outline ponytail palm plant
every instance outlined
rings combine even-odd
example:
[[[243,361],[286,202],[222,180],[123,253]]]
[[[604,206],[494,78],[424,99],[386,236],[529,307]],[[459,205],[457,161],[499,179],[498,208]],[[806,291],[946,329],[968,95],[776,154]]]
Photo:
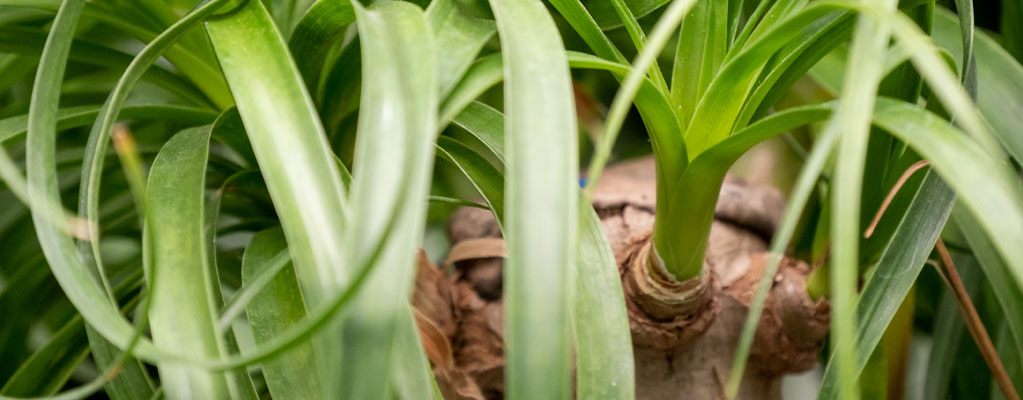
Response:
[[[914,335],[932,335],[931,364],[922,366],[928,397],[942,397],[966,378],[975,394],[984,389],[1010,398],[1023,380],[1023,253],[1023,134],[1023,67],[1013,18],[1004,18],[991,35],[975,29],[972,3],[919,0],[672,0],[455,0],[381,1],[329,0],[0,0],[0,360],[0,398],[233,398],[443,398],[422,316],[410,299],[417,272],[416,249],[446,252],[433,238],[455,205],[486,208],[493,213],[506,243],[503,287],[504,395],[513,398],[634,398],[636,376],[627,309],[615,254],[590,203],[620,132],[648,136],[656,168],[656,215],[645,265],[667,282],[701,281],[710,272],[705,260],[720,189],[735,161],[754,146],[781,137],[804,156],[783,216],[771,240],[771,260],[752,299],[730,371],[708,385],[735,397],[781,255],[817,260],[807,295],[830,300],[833,321],[819,398],[870,398],[878,387],[901,387],[899,368],[872,374],[872,368],[907,357],[897,347]],[[581,133],[582,95],[608,108],[590,145]],[[956,368],[958,352],[977,352],[963,336],[958,304],[990,370]],[[955,289],[960,280],[950,259],[959,265],[966,293],[930,285],[924,266],[932,262]],[[914,296],[925,298],[933,317],[913,332]],[[1002,12],[1020,14],[1020,0],[1001,0]]]

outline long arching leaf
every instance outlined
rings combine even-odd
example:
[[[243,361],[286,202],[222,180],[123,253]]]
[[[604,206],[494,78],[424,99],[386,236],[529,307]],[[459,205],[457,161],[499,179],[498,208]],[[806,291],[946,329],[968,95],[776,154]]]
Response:
[[[563,399],[570,395],[569,268],[574,265],[577,230],[578,197],[575,192],[578,160],[573,97],[567,59],[553,20],[540,1],[491,0],[491,5],[496,18],[503,52],[505,76],[506,136],[505,236],[508,250],[505,272],[506,341],[507,345],[506,394],[510,399]]]
[[[386,398],[391,390],[392,376],[404,377],[396,384],[413,386],[402,390],[421,394],[432,393],[430,376],[424,351],[418,341],[407,339],[416,337],[409,297],[415,274],[415,252],[425,228],[426,202],[434,157],[434,144],[438,102],[438,76],[434,53],[435,43],[427,20],[422,10],[408,3],[386,2],[367,8],[355,3],[364,71],[351,193],[352,225],[343,243],[350,265],[366,257],[382,242],[380,264],[366,282],[366,289],[356,299],[355,310],[346,317],[343,336],[344,364],[340,378],[340,398]],[[393,229],[388,233],[388,220],[396,220]],[[392,215],[391,209],[401,210],[398,215]]]

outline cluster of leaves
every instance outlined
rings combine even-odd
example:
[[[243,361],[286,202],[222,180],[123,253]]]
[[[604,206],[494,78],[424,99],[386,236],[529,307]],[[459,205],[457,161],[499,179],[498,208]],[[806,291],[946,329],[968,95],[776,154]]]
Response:
[[[772,249],[778,255],[790,247],[818,260],[830,247],[828,296],[834,301],[833,350],[820,397],[857,397],[857,380],[918,278],[941,231],[961,259],[979,265],[992,294],[991,318],[1003,360],[1018,375],[1023,358],[1023,264],[1023,189],[1018,166],[1023,157],[1023,76],[1013,20],[1005,19],[1002,44],[974,31],[970,2],[957,1],[958,18],[926,0],[839,1],[550,0],[551,10],[536,0],[377,2],[370,6],[350,0],[146,0],[0,0],[0,205],[0,360],[1,398],[55,395],[71,381],[84,382],[56,397],[80,399],[104,388],[110,398],[288,398],[419,398],[438,393],[421,346],[407,295],[429,216],[471,198],[451,181],[467,182],[499,219],[508,246],[505,286],[508,397],[533,399],[570,397],[573,364],[578,398],[633,398],[633,365],[627,318],[614,256],[578,179],[579,151],[572,74],[618,85],[589,167],[590,191],[634,105],[656,157],[658,193],[655,247],[667,271],[681,279],[699,275],[717,194],[726,172],[741,155],[758,143],[803,127],[811,144]],[[962,328],[944,305],[936,323],[934,390],[947,389]],[[933,166],[904,185],[870,240],[858,240],[863,227],[906,168],[924,158]],[[729,387],[736,389],[766,293],[764,281],[743,333]],[[789,101],[798,82],[812,82],[839,98]],[[669,82],[657,62],[667,44],[676,43]],[[1003,0],[1007,14],[1023,10],[1018,0]]]

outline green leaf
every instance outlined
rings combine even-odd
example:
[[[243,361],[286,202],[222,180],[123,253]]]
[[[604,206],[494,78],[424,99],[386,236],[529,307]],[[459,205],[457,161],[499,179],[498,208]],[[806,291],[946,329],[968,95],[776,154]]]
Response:
[[[844,399],[858,399],[860,395],[855,367],[857,342],[870,340],[855,334],[856,291],[859,274],[859,256],[860,214],[864,167],[870,129],[870,116],[882,77],[884,55],[889,43],[891,33],[889,28],[865,16],[859,16],[850,48],[850,60],[842,95],[837,109],[825,129],[841,131],[835,171],[833,175],[834,195],[831,207],[831,233],[830,294],[832,309],[832,357],[837,375],[840,397]],[[891,0],[878,1],[880,7],[893,10],[898,2]],[[864,362],[874,352],[868,351],[865,358],[861,357]]]
[[[588,169],[589,179],[592,183],[586,188],[587,196],[591,196],[619,132],[631,105],[635,101],[648,127],[655,156],[657,184],[658,188],[667,188],[669,191],[657,190],[659,199],[664,201],[663,194],[670,192],[671,184],[685,169],[688,159],[685,155],[687,151],[685,144],[675,128],[677,125],[665,129],[654,122],[652,111],[657,110],[657,102],[650,102],[650,98],[659,98],[664,101],[665,93],[656,90],[657,95],[645,94],[640,96],[644,81],[644,71],[654,64],[657,56],[666,44],[669,37],[695,2],[695,0],[675,0],[658,21],[651,33],[649,42],[637,56],[632,69],[622,81],[622,85],[611,104],[604,126],[604,131]],[[663,215],[666,202],[660,201],[659,212]],[[675,122],[668,118],[660,119]]]
[[[1023,113],[1016,112],[1023,107],[1023,66],[1004,50],[986,33],[979,31],[975,38],[975,53],[977,60],[978,85],[977,90],[977,105],[986,121],[991,125],[992,132],[1010,155],[1019,163],[1023,163],[1023,135],[1018,134],[1019,127],[1023,125]],[[954,54],[961,54],[962,48],[959,27],[955,16],[946,10],[939,9],[935,13],[934,19],[933,38],[936,44]]]
[[[492,152],[502,164],[506,162],[504,148],[505,144],[504,137],[504,117],[500,112],[486,104],[479,102],[473,102],[466,107],[456,116],[452,122],[472,134]]]
[[[1002,261],[1006,255],[998,253],[976,220],[964,206],[960,205],[953,209],[952,216],[955,225],[965,238],[972,252],[993,290],[995,297],[1001,305],[1005,318],[1005,324],[1012,337],[1017,342],[1015,347],[1020,353],[1016,356],[1023,360],[1023,314],[1015,311],[1023,308],[1023,287],[1014,284],[1006,263]]]
[[[299,17],[310,7],[314,0],[270,0],[267,6],[274,18],[275,24],[285,37],[290,37],[293,29],[299,21]]]
[[[755,79],[767,61],[783,46],[787,44],[806,28],[821,18],[836,18],[841,7],[829,2],[817,2],[774,25],[764,25],[766,32],[756,37],[736,55],[729,58],[710,85],[696,107],[691,123],[687,125],[685,139],[690,160],[731,134],[733,127]]]
[[[604,0],[582,0],[592,17],[599,25],[603,29],[609,29],[621,26],[622,23],[612,4]],[[651,13],[669,2],[671,0],[627,0],[626,2],[632,14],[639,18]]]
[[[617,263],[599,219],[594,210],[583,196],[580,200],[580,237],[577,250],[577,261],[573,272],[574,286],[571,316],[575,341],[576,369],[576,397],[580,399],[600,398],[605,399],[632,399],[634,395],[634,364],[628,318]],[[494,176],[481,175],[478,170],[486,170],[490,165],[481,154],[465,157],[463,172],[484,198],[502,198],[504,193],[503,180],[489,184],[488,180],[503,178],[503,174],[495,169]],[[483,141],[503,139],[503,115],[495,111],[485,112],[482,121],[475,121],[479,114],[465,112],[459,116],[465,126],[473,126],[472,134]],[[495,158],[504,160],[503,146],[497,149],[490,148]],[[477,158],[487,166],[469,165],[471,158]],[[500,208],[493,206],[495,215],[502,215]],[[445,141],[443,136],[439,143],[443,149]]]
[[[955,193],[933,172],[929,172],[908,211],[902,216],[902,220],[890,245],[883,253],[874,273],[866,284],[856,304],[856,344],[851,374],[858,376],[878,344],[902,301],[911,289],[924,265],[948,217],[955,199]],[[838,376],[833,358],[828,364],[818,398],[823,399],[842,398]]]
[[[18,370],[4,385],[0,392],[4,395],[22,396],[41,395],[52,396],[62,387],[92,350],[93,358],[108,356],[103,353],[97,354],[97,351],[114,353],[117,349],[108,343],[100,349],[90,345],[93,338],[86,335],[86,328],[80,315],[75,315],[60,327],[48,342],[20,366]],[[142,371],[139,363],[135,361],[136,367],[126,367],[117,378],[110,381],[107,387],[108,395],[114,398],[125,398],[122,389],[140,389],[133,385],[133,379],[140,379],[142,389],[135,393],[139,396],[151,396],[152,390],[148,376],[131,376]],[[128,312],[139,302],[138,289],[142,270],[136,270],[129,274],[116,288],[117,296],[121,301],[123,311]],[[111,354],[109,360],[116,359],[117,354]]]
[[[1012,193],[1015,177],[996,160],[992,159],[974,142],[941,118],[914,105],[891,99],[878,98],[874,112],[874,124],[902,140],[931,162],[934,168],[976,216],[994,219],[997,212],[986,212],[985,207],[1002,211],[1002,218],[1019,218],[1013,208],[1006,205],[1020,198]],[[907,264],[921,269],[947,216],[947,212],[949,193],[937,183],[927,183],[932,187],[916,194],[911,214],[904,215],[892,242],[882,255],[878,271],[894,270],[898,272],[874,274],[888,278],[872,280],[875,289],[874,300],[867,302],[865,293],[858,304],[857,313],[862,340],[856,352],[865,361],[904,297],[912,285],[919,270],[906,270]],[[816,178],[815,174],[806,180],[801,177],[791,198],[785,216],[772,244],[772,253],[781,254],[790,238]],[[825,117],[822,111],[832,106],[825,104],[780,113],[748,127],[748,132],[757,132],[776,124],[771,130],[779,132],[802,122],[808,123]],[[737,359],[743,360],[748,351],[770,279],[761,282],[743,332]],[[836,130],[820,138],[807,162],[819,172],[826,158],[814,155],[819,147],[828,148]],[[739,144],[746,140],[746,134],[739,134],[725,142]],[[765,277],[772,277],[777,264],[773,262],[766,270]],[[734,368],[730,388],[737,388],[738,382],[735,372],[742,368]],[[980,204],[992,200],[1001,204]],[[832,370],[828,379],[837,379]],[[983,227],[981,232],[992,234]],[[865,331],[871,336],[862,336]]]
[[[576,342],[576,399],[633,399],[635,390],[634,365],[628,315],[625,305],[617,262],[595,210],[585,202],[585,197],[581,196],[580,235],[576,267],[574,271],[575,287],[573,303],[572,318]]]
[[[128,66],[133,59],[133,55],[112,48],[88,42],[74,41],[68,57],[72,61],[96,65],[116,70],[120,70]],[[0,27],[0,51],[16,54],[31,55],[39,55],[46,38],[46,31],[19,27]],[[205,97],[190,81],[186,80],[162,67],[156,67],[139,77],[153,83],[169,92],[177,95],[193,104],[208,106],[209,102]]]
[[[306,310],[294,269],[287,260],[283,261],[284,268],[270,274],[271,279],[248,304],[245,309],[256,343],[264,343],[277,334],[298,321],[306,315]],[[262,364],[262,371],[273,399],[314,399],[321,398],[323,393],[318,374],[309,373],[316,369],[316,359],[311,341],[300,345],[287,352]],[[246,248],[242,263],[243,288],[276,264],[277,254],[287,249],[283,233],[278,227],[256,233]]]
[[[207,31],[234,97],[285,234],[303,295],[310,307],[319,306],[332,293],[345,286],[352,273],[340,247],[347,222],[345,197],[338,168],[308,92],[303,87],[297,68],[289,55],[284,42],[260,2],[250,1],[231,12],[207,23]],[[341,327],[332,322],[329,329],[320,330],[314,341],[321,383],[334,378],[341,363],[341,355],[336,342]],[[328,387],[325,396],[330,397],[332,393]]]
[[[425,354],[411,305],[403,304],[399,313],[396,337],[392,347],[396,349],[392,352],[394,366],[393,366],[391,383],[394,394],[403,399],[420,398],[430,397],[434,400],[444,400],[430,369],[430,363]]]
[[[625,0],[610,0],[625,27],[636,49],[641,52],[646,45],[646,37],[644,32],[639,23],[626,5]],[[655,57],[648,70],[648,75],[662,93],[668,93],[668,88]]]
[[[123,119],[146,120],[155,120],[164,119],[196,124],[204,124],[212,122],[216,117],[216,113],[205,109],[167,104],[153,104],[151,105],[130,105],[122,108],[119,117]],[[94,121],[100,110],[100,106],[79,106],[59,109],[56,118],[57,122],[56,129],[60,131],[88,125]],[[10,144],[22,138],[27,131],[28,121],[28,115],[19,115],[0,120],[0,143]]]
[[[54,333],[53,338],[27,361],[20,366],[18,370],[3,386],[0,390],[0,395],[13,396],[51,395],[57,392],[66,382],[82,361],[87,358],[89,351],[87,339],[84,333],[84,326],[81,317],[75,317]]]
[[[638,94],[641,88],[642,74],[654,61],[676,27],[694,4],[694,1],[675,0],[657,22],[651,34],[649,43],[637,57],[633,69],[625,78],[611,105],[603,134],[588,168],[590,184],[586,189],[588,197],[592,195],[615,140],[622,127],[627,112],[634,99],[639,100]],[[677,180],[686,167],[688,159],[686,146],[680,135],[672,135],[670,130],[651,129],[651,139],[656,161],[656,171],[658,206],[657,214],[666,215],[670,205],[665,195],[672,192],[672,183]],[[661,218],[654,222],[654,252],[667,250],[662,241],[667,235]],[[677,263],[672,263],[670,259],[667,265],[670,273],[683,280],[699,273],[699,266],[693,271]],[[653,127],[649,119],[645,118],[649,126]]]
[[[106,383],[105,390],[110,398],[116,400],[129,400],[153,396],[155,386],[144,366],[139,360],[131,359],[123,363],[121,373]],[[86,325],[90,353],[98,365],[108,368],[116,364],[120,355],[120,350],[90,326]]]
[[[675,55],[672,77],[671,98],[680,119],[687,126],[698,103],[722,64],[728,49],[727,34],[727,1],[698,1],[683,21]]]
[[[130,35],[143,42],[151,42],[163,27],[170,25],[177,14],[161,2],[144,2],[122,7],[115,7],[98,2],[87,2],[83,15]],[[166,54],[167,59],[173,64],[215,104],[219,107],[226,108],[232,104],[229,94],[226,90],[225,83],[209,53],[208,45],[201,35],[193,33],[187,42],[172,47]],[[7,5],[29,7],[50,11],[56,11],[61,2],[57,0],[2,0],[0,5]],[[158,4],[166,11],[163,20],[143,22],[135,15],[126,15],[142,6],[147,7]]]
[[[1002,35],[1002,45],[1007,52],[1019,62],[1023,64],[1023,27],[1018,23],[1023,17],[1023,1],[1017,0],[1002,0],[1000,28]]]
[[[1002,361],[1013,383],[1017,392],[1023,390],[1023,360],[1020,356],[1021,351],[1012,336],[1012,333],[1004,322],[997,333],[996,346],[999,357]],[[999,390],[992,390],[991,395],[991,400],[1001,400],[1005,399],[1004,394]],[[993,381],[990,386],[994,388],[997,384]]]
[[[413,373],[411,379],[421,385],[415,392],[423,394],[432,392],[428,370],[421,344],[398,349],[397,345],[411,343],[403,335],[414,334],[414,325],[400,321],[412,318],[409,297],[415,273],[415,249],[419,244],[425,227],[426,203],[433,163],[438,99],[438,75],[434,52],[435,46],[428,22],[422,10],[408,3],[384,2],[367,9],[355,3],[362,53],[363,79],[351,198],[351,227],[343,241],[348,263],[353,264],[367,257],[379,243],[383,243],[379,266],[366,282],[367,289],[358,295],[354,310],[345,318],[343,335],[344,365],[342,369],[340,398],[386,398],[391,388],[390,377],[397,372]],[[418,372],[401,369],[405,365],[419,365]],[[388,223],[394,217],[394,230],[387,234]],[[391,208],[401,210],[398,215],[392,215]]]
[[[437,144],[438,155],[458,168],[469,180],[482,197],[496,217],[499,225],[503,225],[504,217],[504,205],[503,174],[499,171],[484,158],[474,151],[456,140],[446,137],[439,137]],[[473,121],[470,116],[468,120]]]
[[[822,64],[821,59],[825,59],[828,55],[845,57],[846,52],[834,50],[850,39],[855,23],[855,16],[851,14],[837,15],[819,20],[813,25],[813,29],[804,30],[790,45],[783,47],[778,55],[774,56],[764,69],[757,81],[756,87],[749,96],[736,122],[736,127],[743,126],[765,114],[786,94],[794,83],[801,78],[812,68],[819,69]],[[835,74],[840,75],[845,70],[835,68]]]
[[[319,304],[326,292],[342,286],[346,276],[340,269],[346,265],[337,244],[342,242],[342,232],[345,225],[344,198],[339,172],[308,94],[303,88],[295,66],[288,55],[283,40],[273,27],[269,16],[259,1],[250,1],[240,8],[207,23],[207,30],[235,98],[253,149],[282,223],[303,292],[310,304]],[[248,43],[244,48],[236,45],[241,42]]]
[[[206,192],[204,196],[204,218],[202,222],[204,229],[204,240],[207,251],[206,256],[208,264],[207,273],[207,280],[210,291],[211,304],[217,332],[222,336],[225,354],[236,354],[240,353],[237,333],[234,326],[221,326],[217,317],[217,311],[225,307],[221,281],[222,274],[221,267],[218,263],[217,244],[218,222],[221,216],[221,201],[223,197],[223,190],[218,190],[212,193]],[[228,373],[228,382],[233,385],[231,389],[235,391],[236,398],[243,400],[259,400],[251,377],[246,368],[236,368]],[[211,137],[216,126],[211,126],[209,136]],[[240,287],[242,279],[240,277],[235,280]],[[241,269],[241,260],[238,260],[237,271]],[[141,166],[137,173],[141,176]]]
[[[974,21],[973,0],[955,0],[955,2],[962,40],[962,49],[960,61],[961,69],[960,75],[967,91],[974,100],[976,100],[977,92],[977,88],[976,61],[974,51]]]
[[[933,399],[948,398],[949,390],[953,373],[958,363],[959,346],[966,330],[962,315],[956,303],[956,299],[950,289],[946,285],[937,304],[937,313],[934,324],[934,338],[926,372],[926,380],[924,386],[924,397]],[[977,298],[980,286],[982,282],[976,259],[970,256],[952,253],[952,256],[964,285],[971,298]]]
[[[55,168],[56,125],[59,90],[74,29],[84,4],[82,0],[67,0],[63,4],[51,29],[37,74],[29,113],[27,142],[26,146],[27,194],[29,198],[37,237],[51,270],[64,292],[88,323],[119,348],[127,348],[136,341],[138,331],[123,318],[104,293],[92,273],[78,257],[73,240],[65,228],[55,223],[53,218],[55,205],[61,203]],[[138,354],[154,358],[158,355],[151,342],[139,339],[135,349]],[[69,394],[89,393],[105,384],[105,378]],[[3,176],[10,186],[11,177]]]
[[[1007,268],[1017,287],[1023,287],[1023,260],[1014,259],[1013,254],[1018,254],[1018,247],[1010,243],[1023,243],[1023,226],[1016,224],[1004,224],[1005,220],[1023,220],[1023,210],[1017,206],[1023,202],[1023,190],[1020,186],[1019,175],[1003,160],[993,158],[976,142],[933,114],[920,112],[915,106],[883,99],[878,100],[878,107],[874,117],[877,124],[911,146],[936,169],[955,191],[958,197],[973,214],[996,249],[1006,258]]]
[[[438,80],[441,97],[445,96],[450,92],[473,62],[477,54],[496,31],[496,26],[492,21],[471,17],[462,12],[455,0],[434,0],[426,10],[426,15],[435,38],[436,48]]]
[[[690,163],[676,185],[674,191],[668,201],[672,206],[662,218],[666,221],[678,221],[683,219],[694,226],[708,226],[713,222],[715,205],[727,171],[740,157],[755,145],[775,136],[808,123],[826,118],[830,115],[830,111],[819,105],[786,110],[763,119],[738,132],[704,152]],[[677,253],[663,252],[658,253],[667,261],[672,254],[686,255],[705,254],[710,233],[709,229],[686,229],[673,231],[672,240],[667,247]],[[702,266],[702,257],[693,257],[687,261],[698,268]],[[690,188],[702,188],[694,191]]]
[[[229,147],[243,160],[246,167],[253,167],[259,164],[248,140],[244,125],[237,109],[233,107],[218,116],[212,129],[211,136]]]
[[[349,0],[317,0],[304,14],[295,29],[289,41],[289,47],[300,72],[310,92],[315,94],[319,93],[320,78],[331,49],[339,44],[349,26],[355,19],[355,13]]]
[[[154,341],[158,346],[176,351],[185,357],[206,358],[227,355],[227,349],[219,334],[213,312],[218,308],[215,303],[213,283],[208,278],[210,274],[204,230],[204,200],[205,172],[208,153],[210,126],[187,129],[177,134],[166,143],[152,164],[147,191],[147,221],[146,234],[151,236],[151,240],[144,240],[145,251],[152,254],[154,264],[151,271],[152,297],[149,313]],[[199,398],[238,398],[225,373],[209,372],[170,363],[158,363],[162,385],[169,399]]]
[[[654,86],[653,82],[646,78],[642,74],[638,74],[640,79],[639,88],[634,100],[653,140],[667,144],[656,148],[672,152],[670,158],[674,160],[674,149],[682,147],[680,126],[668,99]],[[504,80],[501,54],[494,54],[482,57],[473,64],[442,105],[439,119],[441,127],[447,126],[456,115],[471,104],[479,95]],[[628,65],[605,60],[588,54],[568,51],[567,55],[570,68],[602,70],[610,72],[617,77],[623,77],[632,69]]]
[[[90,224],[89,235],[91,240],[79,244],[79,253],[86,264],[95,267],[106,289],[110,290],[100,252],[100,236],[99,205],[100,189],[104,160],[114,125],[117,120],[119,111],[125,103],[131,90],[149,68],[176,42],[228,0],[217,0],[206,4],[183,18],[157,37],[133,59],[100,110],[89,136],[82,168],[79,195],[78,213],[96,223]]]
[[[607,60],[622,63],[628,62],[617,48],[603,32],[591,15],[579,0],[550,0],[550,2],[580,36],[591,50],[598,56]],[[616,10],[611,9],[615,14],[613,23],[619,23]],[[603,4],[602,1],[595,4]]]
[[[446,97],[439,108],[438,129],[443,130],[451,121],[457,115],[484,92],[504,80],[503,62],[500,52],[480,58],[470,66],[459,82]]]
[[[505,236],[508,253],[505,270],[505,282],[506,395],[512,399],[561,399],[570,396],[570,336],[569,313],[570,267],[575,264],[574,250],[577,239],[578,198],[576,194],[578,157],[576,143],[577,134],[572,91],[567,59],[558,32],[550,15],[539,1],[491,0],[491,5],[498,24],[505,70],[506,148]]]

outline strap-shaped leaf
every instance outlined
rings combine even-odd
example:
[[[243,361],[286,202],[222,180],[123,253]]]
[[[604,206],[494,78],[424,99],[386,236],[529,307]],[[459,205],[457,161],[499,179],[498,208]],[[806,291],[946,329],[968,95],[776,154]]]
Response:
[[[603,32],[589,12],[579,0],[551,0],[550,2],[559,12],[597,56],[610,61],[614,61],[622,63],[626,62],[625,58],[617,48]]]
[[[294,324],[307,314],[293,266],[286,260],[285,267],[272,275],[268,283],[251,300],[246,308],[249,323],[256,343],[263,343],[289,326]],[[262,364],[262,371],[273,399],[321,399],[323,394],[318,375],[309,372],[316,368],[314,350],[311,343],[296,345],[294,349]],[[259,276],[276,264],[276,255],[287,248],[283,233],[278,227],[256,233],[246,248],[243,260],[242,271],[243,285],[249,285]]]
[[[303,292],[310,304],[318,304],[328,290],[339,287],[346,277],[344,261],[339,246],[345,225],[344,196],[339,172],[321,125],[281,37],[274,28],[269,16],[259,1],[250,1],[240,8],[207,23],[207,30],[237,103],[240,114],[284,230]]]
[[[155,343],[164,348],[174,350],[185,356],[197,358],[223,356],[228,352],[216,326],[215,303],[214,296],[219,294],[219,288],[212,287],[216,282],[209,279],[211,266],[208,261],[204,227],[204,199],[205,173],[209,144],[210,126],[183,130],[168,141],[154,161],[150,174],[147,192],[147,233],[152,239],[142,241],[153,258],[151,277],[153,289],[149,315]],[[161,383],[167,396],[172,399],[203,398],[237,398],[238,394],[224,372],[211,372],[171,363],[159,363]]]
[[[927,367],[923,394],[925,398],[936,399],[949,397],[950,381],[953,376],[953,372],[959,364],[959,349],[966,330],[962,315],[958,308],[954,294],[947,288],[941,292],[941,297],[937,300],[933,344]],[[952,256],[964,285],[971,298],[975,298],[979,291],[982,278],[977,264],[977,260],[967,255],[953,254]]]
[[[635,395],[634,364],[628,318],[616,260],[600,221],[594,209],[584,202],[580,211],[580,235],[576,267],[574,271],[575,289],[572,304],[572,319],[576,342],[576,399],[633,399]],[[581,201],[585,201],[585,196],[581,196]]]
[[[976,220],[964,206],[958,205],[952,210],[952,219],[965,238],[967,243],[978,262],[993,290],[995,296],[1000,304],[1005,315],[1005,320],[1006,329],[1011,333],[1010,338],[1016,342],[1015,348],[1020,352],[1015,356],[1023,360],[1023,314],[1015,311],[1023,308],[1023,287],[1014,284],[1006,264],[1003,260],[1004,255],[998,253]]]
[[[492,21],[471,17],[462,12],[455,0],[437,0],[430,3],[426,11],[426,15],[435,37],[437,53],[437,70],[439,75],[438,82],[441,96],[447,95],[470,66],[481,49],[497,30]]]
[[[609,1],[603,0],[582,0],[582,2],[602,29],[609,29],[621,26],[622,22],[619,18],[614,7]],[[626,3],[632,14],[639,18],[651,13],[669,2],[671,0],[627,0]]]
[[[1009,154],[1019,163],[1023,163],[1023,135],[1018,134],[1019,127],[1023,125],[1023,113],[1013,111],[1023,108],[1023,67],[993,39],[986,32],[978,31],[975,38],[974,47],[977,63],[978,86],[977,91],[977,105],[987,122],[991,125],[992,131]],[[960,29],[956,18],[950,11],[938,9],[934,16],[933,38],[936,44],[954,54],[962,54]],[[1023,26],[1017,23],[1015,27]]]
[[[320,78],[331,48],[339,43],[350,24],[355,21],[355,14],[350,0],[317,0],[306,12],[302,17],[289,41],[289,46],[299,70],[303,77],[310,92],[315,94],[319,92]]]
[[[64,385],[81,362],[86,359],[89,354],[89,346],[84,330],[84,325],[81,317],[75,317],[54,333],[52,339],[21,366],[18,370],[0,389],[0,394],[8,396],[16,396],[25,397],[35,395],[51,395],[57,392]]]
[[[598,216],[585,198],[580,198],[580,235],[574,272],[574,288],[571,313],[576,352],[576,399],[632,399],[634,395],[634,364],[628,318],[616,261]],[[483,142],[504,138],[503,126],[504,116],[495,110],[480,113],[470,112],[471,106],[455,120],[462,126],[467,126],[468,131]],[[483,198],[501,198],[504,193],[503,181],[489,183],[493,178],[480,173],[489,169],[489,164],[481,154],[474,157],[464,157],[459,166]],[[504,152],[496,147],[489,147],[496,159],[505,160]],[[479,158],[485,165],[470,165],[472,158]],[[502,215],[501,210],[490,204],[496,215]],[[447,142],[442,137],[439,143],[443,150]],[[493,171],[498,179],[502,178],[501,172]]]
[[[344,365],[340,379],[340,398],[386,398],[391,389],[391,374],[410,375],[400,382],[420,385],[415,393],[432,393],[425,355],[419,342],[406,340],[409,334],[415,337],[414,325],[403,320],[412,318],[408,296],[415,274],[415,252],[425,227],[426,202],[434,157],[438,95],[435,43],[423,10],[408,3],[386,2],[367,8],[355,3],[362,52],[363,77],[351,196],[352,226],[343,241],[348,264],[354,264],[368,257],[381,242],[380,264],[366,282],[366,289],[357,296],[354,310],[346,317],[343,337]],[[395,225],[389,233],[388,226],[393,217]],[[399,214],[392,216],[392,209],[400,210]],[[408,366],[418,366],[418,370],[409,370]]]
[[[48,37],[36,78],[29,112],[26,145],[28,151],[26,155],[27,193],[32,210],[32,216],[39,242],[50,268],[65,294],[89,323],[108,340],[120,348],[127,348],[132,341],[136,331],[111,303],[91,271],[82,262],[76,253],[74,241],[65,227],[54,222],[54,205],[61,203],[55,166],[56,128],[59,91],[73,34],[84,4],[82,0],[67,0],[62,5]],[[157,352],[150,341],[140,339],[134,351],[149,357],[157,357]],[[10,186],[14,184],[9,177],[3,176]],[[102,386],[104,382],[99,380],[97,388]]]
[[[675,56],[671,86],[671,95],[680,119],[687,125],[693,114],[699,101],[724,61],[725,54],[728,49],[727,34],[728,1],[698,1],[683,21]]]
[[[206,4],[186,16],[159,35],[134,58],[101,108],[89,136],[81,173],[78,213],[96,222],[89,226],[89,236],[93,239],[79,244],[79,252],[86,264],[91,265],[96,269],[106,289],[110,291],[100,252],[99,196],[104,160],[114,125],[117,120],[119,111],[125,103],[131,90],[149,68],[169,49],[203,20],[224,4],[227,0],[217,0]]]
[[[891,244],[883,253],[876,270],[864,288],[856,304],[856,343],[853,352],[855,358],[851,364],[853,377],[859,376],[882,338],[897,310],[913,286],[948,218],[956,195],[934,172],[929,172],[909,209],[904,215]],[[843,398],[840,389],[844,382],[840,384],[834,357],[828,364],[818,398],[825,399]]]
[[[491,5],[497,21],[504,59],[506,124],[505,231],[508,253],[505,270],[505,337],[507,345],[506,394],[510,399],[563,399],[570,395],[569,269],[574,263],[577,234],[578,197],[576,193],[578,156],[576,142],[577,133],[568,63],[560,37],[551,17],[540,1],[491,0]]]
[[[1020,210],[1007,207],[1008,203],[1023,201],[1023,196],[1014,193],[1013,182],[1019,178],[997,161],[990,158],[979,146],[946,121],[914,105],[892,99],[878,98],[874,113],[874,124],[902,140],[932,163],[934,168],[955,192],[968,209],[978,218],[1020,218]],[[904,216],[893,241],[882,256],[878,271],[895,271],[884,273],[891,279],[878,279],[874,285],[885,286],[876,290],[874,301],[860,300],[857,306],[857,318],[860,334],[866,332],[879,338],[912,285],[919,271],[907,270],[907,264],[918,269],[923,264],[947,216],[947,204],[938,200],[949,198],[939,183],[930,184],[929,192],[917,194],[911,208],[912,216]],[[826,104],[784,111],[747,128],[706,153],[706,157],[728,157],[719,160],[732,159],[727,153],[747,147],[763,139],[746,136],[778,134],[799,125],[825,119],[833,105]],[[805,181],[800,177],[799,192],[793,195],[782,223],[772,245],[772,251],[779,254],[786,248],[815,178]],[[757,318],[767,294],[766,290],[758,290],[740,344],[738,367],[748,351]],[[877,342],[874,336],[865,336],[856,351],[859,362],[865,363]],[[818,172],[826,158],[815,156],[817,147],[810,155]],[[730,388],[737,388],[739,368],[734,368]],[[765,272],[765,277],[773,277],[777,263],[773,262]],[[821,146],[834,139],[835,135],[823,136],[816,146]],[[977,234],[994,235],[990,230],[978,228]],[[700,156],[690,168],[705,165]],[[770,280],[763,280],[760,287],[767,288]],[[864,364],[858,364],[854,371],[857,375]],[[828,379],[836,379],[832,370]],[[1017,288],[1023,286],[1013,281]],[[713,175],[709,172],[700,175]]]
[[[504,206],[503,189],[504,184],[501,173],[483,157],[468,147],[456,140],[446,137],[440,137],[437,141],[438,155],[455,166],[466,176],[483,198],[495,216],[499,224],[503,223]],[[473,122],[475,115],[465,118]]]
[[[82,41],[74,41],[68,58],[73,61],[105,67],[115,70],[120,70],[128,66],[133,59],[132,55],[110,47]],[[17,27],[0,27],[0,50],[9,53],[30,55],[37,56],[41,51],[46,38],[46,31]],[[190,81],[186,80],[162,67],[156,67],[144,74],[141,78],[155,84],[171,93],[198,105],[210,105],[204,96]]]
[[[207,30],[233,95],[287,239],[303,295],[311,308],[320,305],[330,293],[344,287],[350,273],[340,245],[346,225],[346,203],[339,170],[309,95],[280,35],[260,1],[248,1],[243,5],[207,23]],[[341,355],[336,343],[340,327],[332,324],[330,329],[320,330],[314,341],[321,383],[336,376],[341,363]],[[329,390],[324,396],[331,397]]]
[[[144,120],[153,119],[171,119],[188,123],[201,124],[212,122],[216,117],[216,113],[205,109],[167,104],[154,104],[150,105],[127,106],[121,109],[120,118]],[[59,131],[87,125],[94,121],[100,110],[100,106],[80,106],[60,109],[57,114],[57,130]],[[28,115],[19,115],[0,120],[0,143],[9,144],[23,138],[27,130],[28,120]]]

